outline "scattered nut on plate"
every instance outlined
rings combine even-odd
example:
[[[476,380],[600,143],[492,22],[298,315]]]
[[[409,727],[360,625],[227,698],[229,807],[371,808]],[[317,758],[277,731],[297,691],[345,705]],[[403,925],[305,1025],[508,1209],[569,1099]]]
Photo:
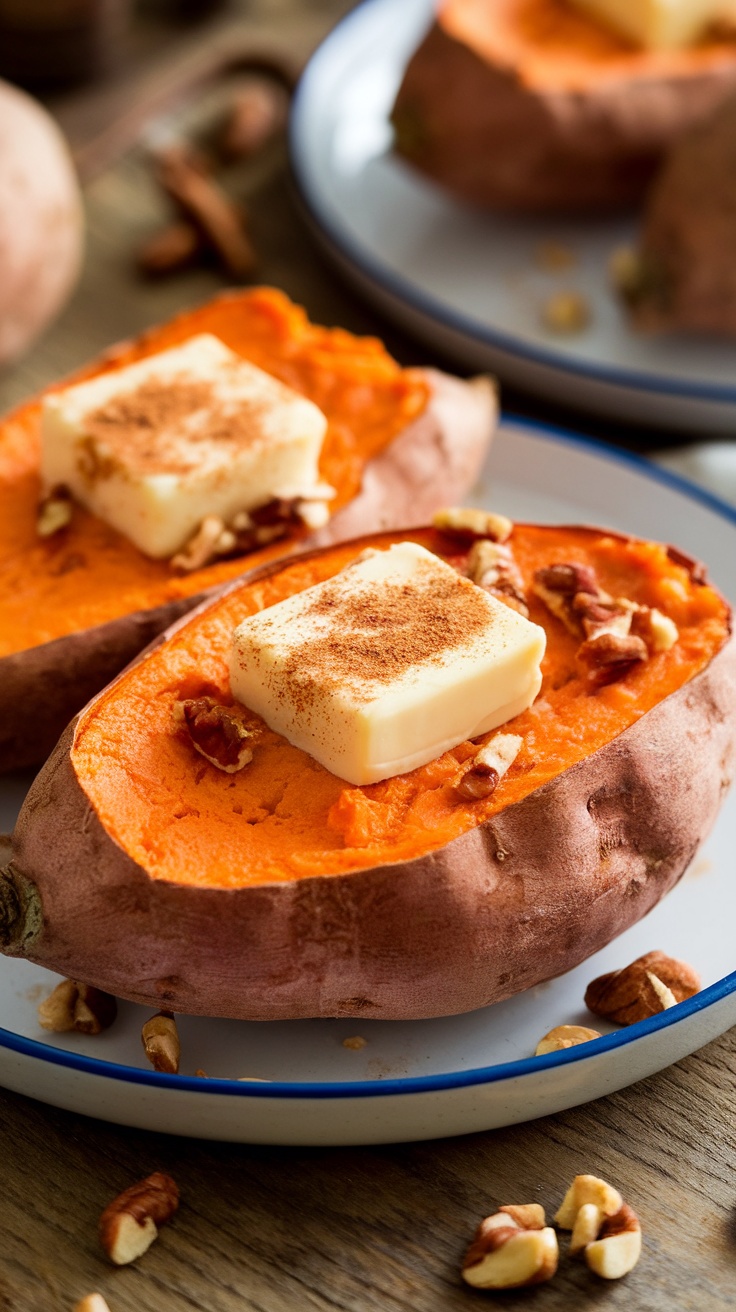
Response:
[[[167,1174],[156,1172],[124,1191],[107,1206],[100,1217],[99,1234],[101,1245],[112,1262],[117,1265],[125,1265],[134,1261],[146,1251],[157,1237],[159,1227],[170,1219],[179,1206],[179,1190],[173,1179]]]
[[[535,1050],[535,1056],[543,1055],[583,1044],[592,1040],[602,1037],[599,1032],[585,1027],[573,1025],[560,1025],[548,1032],[539,1042]]]
[[[591,982],[585,993],[585,1005],[595,1014],[621,1025],[630,1025],[664,1011],[700,991],[701,983],[698,973],[687,963],[670,957],[659,951],[653,951],[639,958],[623,969],[600,976]]]
[[[162,1012],[153,1016],[143,1025],[141,1035],[146,1055],[156,1071],[173,1074],[178,1073],[180,1058],[180,1042],[176,1022],[173,1016]]]
[[[117,1003],[113,996],[91,986],[68,979],[59,983],[48,997],[41,1002],[38,1008],[38,1019],[42,1028],[56,1033],[75,1032],[91,1035],[99,1034],[113,1024],[117,1014]]]
[[[560,1228],[572,1231],[569,1253],[572,1257],[582,1252],[589,1268],[604,1279],[618,1279],[629,1273],[640,1259],[642,1242],[640,1223],[632,1208],[624,1202],[619,1192],[602,1179],[587,1174],[575,1177],[554,1219]]]
[[[499,1290],[532,1286],[548,1280],[556,1273],[559,1257],[558,1241],[554,1229],[546,1226],[544,1209],[538,1204],[506,1205],[495,1214],[483,1220],[466,1255],[461,1272],[464,1281],[475,1288]]]

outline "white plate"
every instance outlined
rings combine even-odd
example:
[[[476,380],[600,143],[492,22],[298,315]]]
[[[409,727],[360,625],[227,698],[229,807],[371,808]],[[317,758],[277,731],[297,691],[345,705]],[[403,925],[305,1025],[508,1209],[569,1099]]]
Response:
[[[389,113],[407,61],[431,21],[435,0],[365,0],[332,31],[313,57],[300,83],[291,118],[291,157],[296,182],[316,233],[340,268],[360,290],[405,327],[470,367],[492,370],[504,380],[562,402],[618,418],[688,430],[733,431],[736,424],[736,344],[725,340],[690,337],[647,338],[631,333],[607,283],[607,261],[615,247],[633,244],[636,225],[633,219],[565,221],[495,217],[463,205],[392,156]],[[540,326],[540,307],[555,291],[570,288],[582,291],[594,310],[591,329],[572,337],[550,337]],[[579,265],[567,274],[548,275],[535,267],[535,250],[552,239],[574,249]]]
[[[0,1084],[55,1105],[137,1127],[201,1137],[280,1144],[353,1144],[431,1138],[482,1130],[537,1117],[593,1099],[641,1079],[692,1052],[736,1023],[736,964],[733,929],[736,913],[733,853],[736,848],[736,793],[727,798],[714,833],[677,889],[647,919],[574,972],[492,1008],[459,1017],[419,1022],[319,1021],[252,1023],[180,1018],[184,1073],[174,1077],[152,1073],[143,1056],[139,1034],[146,1010],[124,1003],[117,1023],[99,1038],[43,1034],[37,1023],[36,1004],[55,981],[48,972],[23,962],[0,957]],[[711,564],[715,582],[736,601],[736,513],[697,489],[634,458],[544,429],[505,423],[483,479],[471,500],[540,522],[594,522],[673,542]],[[542,1058],[529,1058],[542,1034],[558,1023],[590,1021],[581,1003],[589,980],[655,947],[689,960],[702,972],[705,989],[695,998],[649,1021],[572,1050]],[[28,780],[6,780],[0,788],[0,827],[9,828]],[[368,1041],[360,1051],[344,1048],[341,1040],[358,1034]],[[237,1083],[237,1077],[254,1077],[271,1083]],[[214,1079],[193,1078],[198,1067]]]

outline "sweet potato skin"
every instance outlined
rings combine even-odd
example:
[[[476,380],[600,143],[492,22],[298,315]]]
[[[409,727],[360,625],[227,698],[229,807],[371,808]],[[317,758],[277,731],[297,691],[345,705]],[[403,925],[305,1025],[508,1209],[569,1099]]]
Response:
[[[732,634],[706,668],[599,751],[429,856],[354,872],[228,891],[154,880],[110,838],[78,783],[70,757],[75,727],[70,726],[32,788],[14,833],[12,862],[0,879],[0,946],[11,955],[20,955],[134,1001],[183,1012],[248,1019],[354,1016],[410,1020],[459,1013],[494,1003],[574,967],[646,914],[679,879],[710,829],[736,766],[736,638]]]
[[[491,65],[436,23],[409,63],[392,112],[398,152],[420,170],[466,201],[491,209],[535,213],[593,212],[625,208],[640,200],[666,149],[683,131],[713,110],[736,85],[736,59],[686,78],[605,78],[585,89],[527,87],[513,68]]]
[[[324,529],[298,541],[291,550],[330,545],[367,531],[417,525],[425,522],[438,505],[462,500],[479,474],[494,430],[498,409],[495,387],[484,377],[467,382],[433,369],[417,370],[429,387],[429,403],[423,412],[383,451],[366,465],[360,494],[338,512]],[[215,593],[215,589],[122,617],[0,659],[0,773],[43,762],[73,715],[160,633],[184,614]],[[244,558],[244,571],[249,568],[248,558]]]

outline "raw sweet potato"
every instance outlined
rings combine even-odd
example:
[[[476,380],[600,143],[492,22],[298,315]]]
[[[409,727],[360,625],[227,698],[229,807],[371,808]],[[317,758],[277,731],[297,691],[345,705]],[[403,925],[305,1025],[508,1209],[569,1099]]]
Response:
[[[317,402],[329,418],[320,471],[338,492],[329,524],[310,538],[306,529],[292,525],[287,536],[265,550],[230,557],[182,575],[167,562],[149,559],[111,527],[77,507],[69,527],[44,540],[36,531],[39,497],[39,400],[31,401],[7,417],[0,429],[0,770],[38,762],[46,756],[71,716],[168,624],[249,565],[304,546],[308,542],[330,543],[364,531],[423,521],[444,498],[461,498],[472,484],[485,455],[495,425],[496,403],[493,387],[485,378],[468,383],[430,369],[402,370],[377,341],[310,324],[304,312],[274,289],[228,293],[107,353],[79,376],[91,376],[172,346],[205,331]]]
[[[534,621],[545,625],[548,638],[542,690],[534,705],[504,728],[524,739],[519,755],[491,795],[473,800],[458,787],[478,747],[467,741],[425,766],[366,788],[350,786],[261,724],[250,764],[227,774],[204,759],[177,727],[172,707],[182,698],[212,697],[223,707],[232,706],[226,660],[233,628],[243,617],[334,574],[368,545],[388,546],[398,535],[368,538],[255,570],[213,602],[183,620],[86,707],[64,736],[30,791],[13,838],[12,860],[0,879],[0,937],[4,950],[116,994],[170,1010],[256,1019],[320,1016],[423,1017],[461,1012],[497,1001],[573,967],[648,912],[679,879],[713,821],[736,764],[736,649],[730,609],[693,562],[666,547],[588,528],[516,526],[510,541]],[[529,589],[537,570],[569,561],[594,573],[610,594],[663,613],[678,639],[600,684],[580,665],[580,641]],[[405,534],[465,569],[470,543],[434,529]]]

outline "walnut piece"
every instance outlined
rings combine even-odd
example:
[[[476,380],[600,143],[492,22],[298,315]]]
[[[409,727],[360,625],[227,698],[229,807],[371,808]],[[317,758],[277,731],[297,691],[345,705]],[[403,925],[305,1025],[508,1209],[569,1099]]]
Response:
[[[535,1052],[537,1056],[568,1049],[601,1037],[599,1032],[585,1027],[573,1025],[562,1025],[552,1029],[538,1043]]]
[[[256,735],[245,724],[245,712],[236,706],[229,707],[222,705],[209,695],[198,698],[181,700],[174,703],[172,710],[172,718],[176,731],[187,736],[194,749],[216,768],[226,773],[237,773],[254,758],[250,744]]]
[[[506,1289],[532,1286],[548,1280],[556,1273],[559,1257],[557,1238],[553,1229],[546,1226],[544,1210],[536,1204],[502,1206],[499,1212],[483,1220],[466,1255],[461,1272],[464,1281],[475,1288],[486,1289]]]
[[[179,1190],[173,1179],[166,1174],[157,1172],[127,1189],[112,1201],[102,1213],[99,1224],[100,1243],[110,1260],[117,1265],[125,1265],[135,1260],[143,1254],[157,1237],[159,1227],[169,1220],[179,1206]]]
[[[146,1055],[156,1071],[172,1074],[178,1073],[180,1060],[180,1043],[177,1025],[173,1016],[169,1013],[161,1012],[150,1018],[142,1027],[141,1036]]]
[[[617,1024],[630,1025],[657,1014],[699,992],[701,985],[700,977],[694,969],[686,963],[670,957],[659,951],[653,951],[639,958],[623,969],[600,976],[589,985],[585,995],[585,1004],[591,1012]]]
[[[97,1035],[112,1025],[117,1015],[117,1001],[112,995],[86,984],[67,979],[62,981],[38,1007],[39,1022],[43,1029],[58,1033],[74,1031],[89,1035]]]

